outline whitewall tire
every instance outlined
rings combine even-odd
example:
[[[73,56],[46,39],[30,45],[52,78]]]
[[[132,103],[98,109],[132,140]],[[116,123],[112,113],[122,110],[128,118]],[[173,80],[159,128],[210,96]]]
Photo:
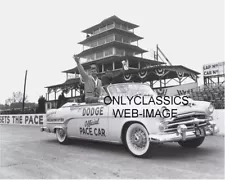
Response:
[[[57,128],[56,131],[56,135],[57,139],[60,144],[64,144],[68,143],[68,139],[66,131],[62,128]]]
[[[131,154],[135,156],[136,157],[147,157],[149,154],[150,148],[150,144],[149,135],[145,127],[141,124],[137,123],[132,123],[127,129],[125,136],[125,141],[127,149],[131,152]]]

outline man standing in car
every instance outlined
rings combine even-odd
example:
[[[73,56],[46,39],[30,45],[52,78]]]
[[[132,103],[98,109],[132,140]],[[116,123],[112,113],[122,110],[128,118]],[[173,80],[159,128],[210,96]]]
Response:
[[[73,56],[73,57],[77,64],[77,67],[80,74],[84,82],[85,98],[85,102],[88,103],[93,103],[98,102],[98,99],[99,97],[102,84],[101,80],[97,78],[98,69],[96,65],[94,64],[93,63],[90,67],[91,71],[90,70],[91,74],[92,75],[88,75],[85,71],[83,67],[80,63],[80,58],[76,55]]]

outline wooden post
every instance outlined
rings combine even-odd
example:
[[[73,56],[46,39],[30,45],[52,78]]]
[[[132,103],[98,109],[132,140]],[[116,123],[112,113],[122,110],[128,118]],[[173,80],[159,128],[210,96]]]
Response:
[[[112,68],[113,72],[115,69],[115,62],[113,61]]]
[[[22,110],[23,114],[24,112],[24,108],[25,100],[26,86],[27,72],[27,70],[26,70],[25,74],[24,87],[23,97]]]
[[[156,59],[158,62],[158,45],[157,43],[156,50]]]

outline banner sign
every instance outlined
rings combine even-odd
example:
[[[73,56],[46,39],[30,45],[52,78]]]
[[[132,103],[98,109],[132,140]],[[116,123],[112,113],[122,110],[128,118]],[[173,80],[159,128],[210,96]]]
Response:
[[[191,93],[193,90],[194,89],[198,87],[198,84],[196,83],[187,83],[189,84],[185,84],[171,87],[159,89],[155,89],[155,90],[159,96],[160,95],[165,96],[165,95],[168,96],[182,95],[186,95]]]
[[[46,122],[46,114],[18,114],[10,115],[6,114],[4,115],[0,115],[0,124],[6,124],[23,125],[28,125],[39,126],[43,125],[44,122]]]
[[[209,76],[224,75],[225,71],[224,73],[225,69],[225,62],[218,62],[220,63],[209,64],[203,65],[203,76],[205,77]]]

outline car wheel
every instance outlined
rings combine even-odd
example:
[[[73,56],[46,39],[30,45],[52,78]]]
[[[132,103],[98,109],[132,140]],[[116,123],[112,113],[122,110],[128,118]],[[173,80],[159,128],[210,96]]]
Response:
[[[62,128],[57,128],[56,130],[56,134],[57,140],[58,140],[60,144],[67,144],[68,143],[68,139],[66,131]]]
[[[196,148],[202,144],[205,138],[206,137],[199,137],[201,138],[192,139],[184,141],[180,141],[177,143],[183,147],[190,148]]]
[[[125,143],[127,148],[131,153],[133,155],[136,157],[146,157],[149,155],[150,147],[150,142],[146,128],[142,125],[138,123],[133,123],[135,124],[131,124],[127,129],[125,136]]]

